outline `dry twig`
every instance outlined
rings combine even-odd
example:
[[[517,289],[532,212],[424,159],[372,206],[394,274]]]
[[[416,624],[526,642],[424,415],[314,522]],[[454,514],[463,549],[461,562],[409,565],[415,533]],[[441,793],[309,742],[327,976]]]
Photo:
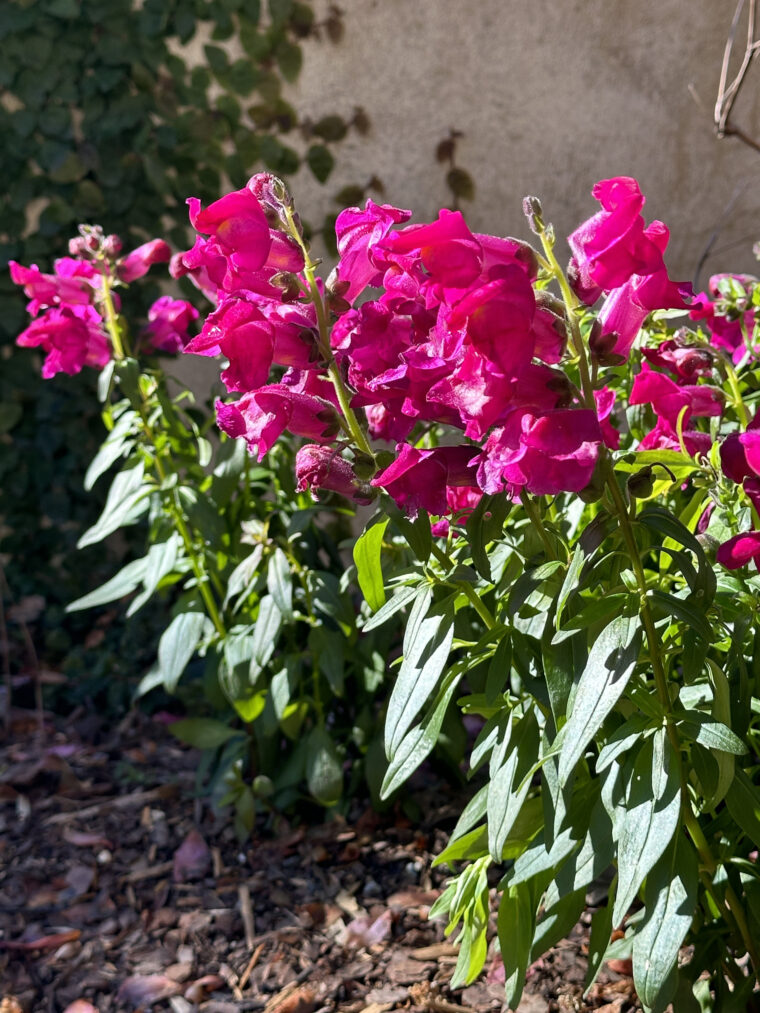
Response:
[[[738,71],[732,81],[728,83],[729,69],[738,30],[739,23],[744,6],[744,0],[739,0],[726,43],[721,70],[718,93],[714,110],[714,123],[718,137],[735,136],[760,153],[760,142],[730,121],[732,112],[751,65],[760,48],[760,40],[755,38],[757,9],[757,0],[749,0],[745,49]]]

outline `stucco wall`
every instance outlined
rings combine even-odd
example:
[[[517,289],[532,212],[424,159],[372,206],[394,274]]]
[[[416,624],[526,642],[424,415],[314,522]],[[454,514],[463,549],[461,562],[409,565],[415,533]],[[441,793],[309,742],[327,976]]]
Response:
[[[337,151],[337,167],[325,190],[303,175],[295,194],[306,216],[317,219],[340,183],[363,181],[376,173],[386,186],[386,200],[414,209],[417,219],[433,216],[449,198],[442,168],[434,162],[434,149],[451,127],[464,132],[457,158],[476,180],[476,199],[462,204],[469,222],[479,230],[524,234],[520,201],[527,192],[538,195],[562,236],[596,208],[588,194],[594,180],[615,174],[635,174],[648,198],[647,217],[662,217],[672,229],[669,261],[673,274],[690,279],[699,256],[737,188],[745,187],[723,227],[716,249],[735,243],[730,250],[712,255],[706,269],[753,267],[752,241],[760,236],[760,156],[735,140],[717,140],[712,129],[712,114],[724,44],[734,9],[733,0],[416,0],[341,0],[347,33],[339,45],[307,42],[303,71],[291,93],[298,112],[316,118],[331,111],[349,115],[356,104],[365,108],[373,124],[369,138],[349,137]],[[747,82],[736,120],[759,131],[760,63]]]

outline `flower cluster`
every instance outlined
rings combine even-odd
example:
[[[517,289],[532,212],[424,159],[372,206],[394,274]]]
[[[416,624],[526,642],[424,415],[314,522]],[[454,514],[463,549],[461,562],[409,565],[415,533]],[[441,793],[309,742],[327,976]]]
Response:
[[[110,292],[114,285],[131,283],[148,272],[150,266],[170,260],[170,249],[163,240],[155,239],[120,257],[121,243],[116,235],[105,235],[99,227],[81,226],[80,234],[69,242],[69,256],[55,260],[53,274],[45,274],[35,265],[25,267],[12,260],[9,265],[12,282],[23,287],[29,302],[26,308],[34,320],[16,339],[21,347],[40,347],[45,354],[42,370],[43,377],[49,378],[60,372],[76,374],[86,365],[101,370],[113,356],[106,317],[105,300],[107,292],[115,309],[119,308],[118,294]],[[149,321],[141,336],[141,348],[145,351],[179,352],[189,339],[188,326],[199,314],[189,303],[161,296],[151,307],[148,314]]]
[[[285,430],[312,441],[299,455],[298,477],[301,488],[332,489],[363,499],[381,487],[410,513],[464,516],[485,493],[552,495],[564,491],[580,492],[590,483],[603,445],[618,447],[619,433],[610,422],[616,396],[606,387],[585,395],[570,380],[564,366],[578,351],[569,346],[565,305],[546,288],[551,276],[546,260],[525,241],[472,233],[459,212],[442,210],[435,222],[409,225],[410,211],[368,201],[365,207],[344,209],[336,223],[339,263],[325,285],[316,279],[289,195],[280,181],[263,173],[203,210],[195,197],[189,200],[191,222],[199,233],[193,248],[173,260],[172,274],[188,274],[218,304],[185,351],[227,358],[222,380],[240,399],[217,407],[220,427],[231,436],[243,436],[260,459]],[[593,347],[609,362],[626,357],[647,314],[655,308],[687,308],[688,288],[670,281],[662,258],[669,233],[659,221],[645,227],[641,211],[644,200],[634,179],[620,178],[599,183],[594,189],[603,209],[571,235],[573,283],[587,305],[606,292]],[[380,468],[366,438],[396,443],[391,461]],[[677,431],[676,401],[665,399],[674,435]],[[689,409],[693,415],[710,414],[700,402]]]

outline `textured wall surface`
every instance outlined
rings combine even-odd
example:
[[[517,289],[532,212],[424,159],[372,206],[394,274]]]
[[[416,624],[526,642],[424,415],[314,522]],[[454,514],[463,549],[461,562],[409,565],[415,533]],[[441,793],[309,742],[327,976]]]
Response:
[[[386,186],[385,200],[414,209],[417,220],[432,216],[450,199],[444,183],[445,170],[433,160],[436,145],[453,127],[464,133],[457,160],[476,180],[476,198],[462,207],[474,229],[524,234],[520,199],[529,192],[538,195],[561,237],[597,207],[588,194],[594,180],[615,174],[635,174],[648,198],[647,218],[662,217],[673,231],[668,259],[673,274],[689,279],[710,235],[720,223],[721,233],[706,269],[753,267],[752,242],[760,237],[760,156],[734,139],[716,140],[711,121],[723,50],[734,9],[732,0],[472,0],[340,0],[347,32],[339,45],[308,41],[303,70],[291,96],[300,114],[316,118],[335,111],[349,116],[355,104],[365,108],[373,124],[368,139],[352,134],[336,151],[337,167],[324,190],[304,176],[295,193],[304,215],[316,221],[341,183],[363,182],[376,173]],[[747,80],[736,121],[760,136],[760,62]],[[722,223],[726,206],[742,190]]]

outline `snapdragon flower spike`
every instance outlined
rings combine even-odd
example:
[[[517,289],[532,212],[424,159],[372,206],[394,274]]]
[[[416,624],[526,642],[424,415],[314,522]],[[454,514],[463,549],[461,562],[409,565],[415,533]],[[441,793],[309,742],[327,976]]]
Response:
[[[376,495],[372,489],[358,479],[349,463],[334,449],[322,445],[306,444],[296,452],[295,469],[298,491],[308,490],[314,495],[320,490],[336,492],[355,502],[362,504],[370,504]]]
[[[199,316],[198,310],[187,301],[174,299],[170,296],[162,296],[151,305],[148,312],[148,323],[141,335],[143,345],[147,351],[158,351],[172,354],[180,352],[191,340],[189,329],[191,325]]]
[[[699,293],[695,298],[690,314],[691,319],[705,322],[709,332],[711,344],[729,354],[735,364],[741,362],[747,353],[747,344],[744,332],[751,340],[756,320],[756,312],[754,308],[746,309],[743,313],[727,315],[720,312],[723,295],[720,290],[721,283],[728,279],[734,279],[745,288],[749,290],[757,283],[757,279],[747,275],[728,275],[724,273],[712,276],[709,280],[707,292]],[[758,345],[752,348],[753,354],[758,355]]]

